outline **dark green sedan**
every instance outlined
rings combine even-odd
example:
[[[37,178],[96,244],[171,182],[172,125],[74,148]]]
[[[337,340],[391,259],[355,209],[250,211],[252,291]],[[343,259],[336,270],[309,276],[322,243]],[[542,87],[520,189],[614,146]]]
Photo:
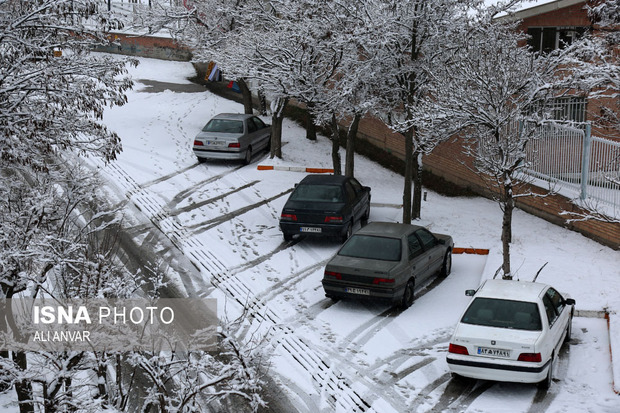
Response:
[[[450,235],[434,234],[422,226],[384,222],[372,222],[352,235],[333,258],[327,263],[322,283],[326,296],[332,298],[349,298],[383,300],[407,308],[413,303],[415,286],[438,274],[445,277],[451,272],[453,241]]]

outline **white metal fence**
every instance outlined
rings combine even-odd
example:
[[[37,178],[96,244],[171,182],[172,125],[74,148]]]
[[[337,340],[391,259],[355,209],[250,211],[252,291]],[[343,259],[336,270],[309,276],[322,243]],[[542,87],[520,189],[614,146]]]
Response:
[[[581,129],[554,124],[544,126],[538,138],[528,142],[527,157],[528,168],[524,172],[534,177],[548,182],[579,199],[592,201],[596,204],[604,204],[606,211],[612,211],[615,216],[620,212],[620,142],[591,136],[591,129],[589,125]]]

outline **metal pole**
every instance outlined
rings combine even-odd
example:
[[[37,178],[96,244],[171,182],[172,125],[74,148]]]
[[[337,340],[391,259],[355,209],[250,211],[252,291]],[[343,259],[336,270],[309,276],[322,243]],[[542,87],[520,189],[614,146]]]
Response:
[[[581,190],[580,199],[585,200],[587,196],[587,187],[589,179],[589,170],[591,153],[591,125],[586,123],[585,133],[583,139],[582,163],[581,168]]]

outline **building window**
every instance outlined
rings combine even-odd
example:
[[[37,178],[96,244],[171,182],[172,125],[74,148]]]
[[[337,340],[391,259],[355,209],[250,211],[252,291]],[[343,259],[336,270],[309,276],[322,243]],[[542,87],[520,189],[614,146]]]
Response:
[[[571,44],[585,33],[587,29],[586,27],[568,26],[564,26],[562,27],[532,27],[528,28],[527,33],[530,37],[528,40],[528,45],[536,52],[542,52],[546,53],[556,49],[565,47]]]

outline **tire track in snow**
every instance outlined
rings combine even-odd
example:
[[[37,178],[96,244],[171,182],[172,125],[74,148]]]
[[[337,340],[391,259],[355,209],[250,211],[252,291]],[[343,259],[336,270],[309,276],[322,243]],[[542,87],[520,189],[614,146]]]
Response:
[[[192,230],[196,234],[204,232],[230,220],[271,202],[293,191],[292,189],[288,189],[271,197],[250,205],[248,205],[230,212],[224,214],[212,219],[196,224],[187,226],[187,228]]]
[[[257,298],[249,287],[236,274],[226,275],[229,271],[225,264],[212,254],[207,247],[168,213],[170,203],[166,203],[159,197],[150,192],[147,188],[143,188],[128,174],[116,164],[110,164],[109,172],[125,191],[126,195],[133,203],[141,211],[170,239],[173,244],[187,255],[196,267],[210,275],[211,283],[245,308],[250,308],[252,317],[264,323],[269,323],[271,336],[275,338],[276,348],[281,348],[291,360],[295,361],[300,367],[307,371],[316,386],[320,397],[324,397],[331,410],[343,409],[353,412],[375,412],[372,408],[357,391],[351,387],[351,381],[343,376],[341,371],[330,365],[328,357],[296,335],[290,326],[281,324],[280,317],[266,306],[265,302]],[[193,188],[177,194],[172,202],[179,202],[197,189]],[[265,200],[250,207],[237,210],[237,215],[270,202]],[[270,199],[274,199],[292,191],[288,190]],[[215,176],[202,183],[216,181]]]

